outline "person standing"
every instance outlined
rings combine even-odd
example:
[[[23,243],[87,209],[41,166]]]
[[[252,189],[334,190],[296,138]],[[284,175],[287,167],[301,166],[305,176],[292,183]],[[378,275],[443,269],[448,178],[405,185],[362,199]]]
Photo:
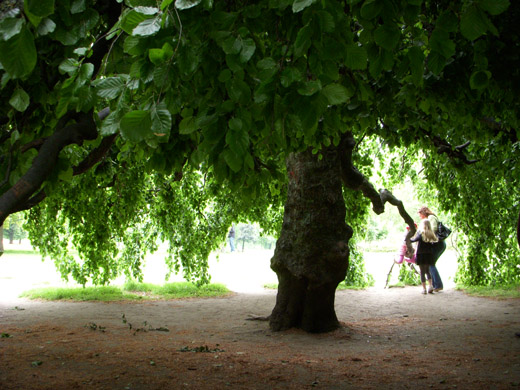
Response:
[[[233,252],[235,251],[235,228],[233,223],[228,234],[228,238],[230,247],[230,251]]]
[[[444,240],[438,240],[435,244],[433,249],[434,253],[434,263],[430,267],[430,273],[432,278],[433,288],[435,292],[443,291],[443,283],[436,266],[437,261],[446,249],[446,244]],[[427,219],[430,223],[432,229],[435,234],[438,232],[439,218],[427,207],[423,205],[418,212],[421,220]]]
[[[434,292],[430,270],[430,266],[434,264],[434,246],[438,239],[432,229],[428,219],[423,219],[420,224],[419,229],[414,237],[409,241],[418,242],[418,247],[417,245],[415,260],[420,269],[420,276],[423,289],[422,293],[427,294],[426,285],[426,279],[428,279],[429,286],[428,293],[432,294]]]

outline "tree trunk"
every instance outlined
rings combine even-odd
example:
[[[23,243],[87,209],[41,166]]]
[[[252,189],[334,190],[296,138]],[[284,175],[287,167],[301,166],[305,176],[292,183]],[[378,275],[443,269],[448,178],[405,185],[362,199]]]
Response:
[[[338,284],[345,279],[349,256],[348,243],[353,231],[345,222],[345,204],[343,199],[338,148],[331,148],[323,152],[321,161],[310,151],[290,155],[286,162],[289,179],[287,199],[285,206],[283,226],[271,262],[271,268],[276,272],[279,282],[276,304],[270,317],[270,328],[275,331],[284,330],[295,327],[314,333],[327,332],[340,327],[334,308],[335,292]]]

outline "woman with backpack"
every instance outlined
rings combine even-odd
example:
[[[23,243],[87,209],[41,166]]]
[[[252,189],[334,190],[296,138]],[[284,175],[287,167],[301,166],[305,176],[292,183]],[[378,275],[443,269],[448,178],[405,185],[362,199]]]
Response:
[[[446,249],[446,243],[442,240],[438,240],[435,244],[433,248],[434,261],[429,270],[432,278],[433,286],[433,291],[438,292],[443,290],[443,283],[438,271],[436,267],[436,262]],[[439,227],[439,219],[428,207],[424,206],[417,210],[421,220],[428,220],[432,229],[435,234],[437,234]]]

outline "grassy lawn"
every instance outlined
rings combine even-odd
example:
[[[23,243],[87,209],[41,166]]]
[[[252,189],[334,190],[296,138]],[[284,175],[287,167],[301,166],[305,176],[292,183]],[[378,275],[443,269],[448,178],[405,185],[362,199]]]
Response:
[[[493,298],[498,299],[503,299],[520,298],[520,286],[516,285],[500,286],[471,286],[457,285],[457,290],[462,291],[467,294],[472,296]]]
[[[225,296],[231,292],[223,285],[219,284],[211,284],[199,287],[191,283],[185,282],[169,283],[162,285],[157,285],[149,283],[128,282],[123,286],[110,286],[76,287],[69,288],[61,287],[55,287],[31,289],[22,293],[20,297],[25,297],[31,299],[40,299],[53,301],[60,300],[87,301],[111,301],[134,300],[159,299],[202,298]]]

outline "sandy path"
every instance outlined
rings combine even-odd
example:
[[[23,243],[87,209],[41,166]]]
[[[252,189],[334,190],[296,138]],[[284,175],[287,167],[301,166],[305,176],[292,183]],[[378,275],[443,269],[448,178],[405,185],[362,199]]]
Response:
[[[274,306],[276,293],[252,282],[246,277],[233,279],[233,289],[239,292],[225,298],[115,303],[40,302],[17,298],[13,291],[22,287],[8,276],[1,280],[0,290],[10,290],[0,298],[0,332],[11,337],[0,337],[0,389],[306,389],[415,389],[419,387],[438,389],[520,389],[520,338],[514,335],[520,331],[520,300],[495,300],[470,297],[449,287],[442,293],[422,296],[419,287],[383,289],[381,283],[389,268],[385,263],[372,266],[379,272],[375,287],[362,291],[338,291],[336,297],[336,312],[343,326],[337,331],[320,335],[311,335],[297,330],[271,333],[266,322],[245,320],[249,314],[268,315]],[[265,266],[235,257],[223,261],[217,275],[225,279],[232,271],[271,278]]]

